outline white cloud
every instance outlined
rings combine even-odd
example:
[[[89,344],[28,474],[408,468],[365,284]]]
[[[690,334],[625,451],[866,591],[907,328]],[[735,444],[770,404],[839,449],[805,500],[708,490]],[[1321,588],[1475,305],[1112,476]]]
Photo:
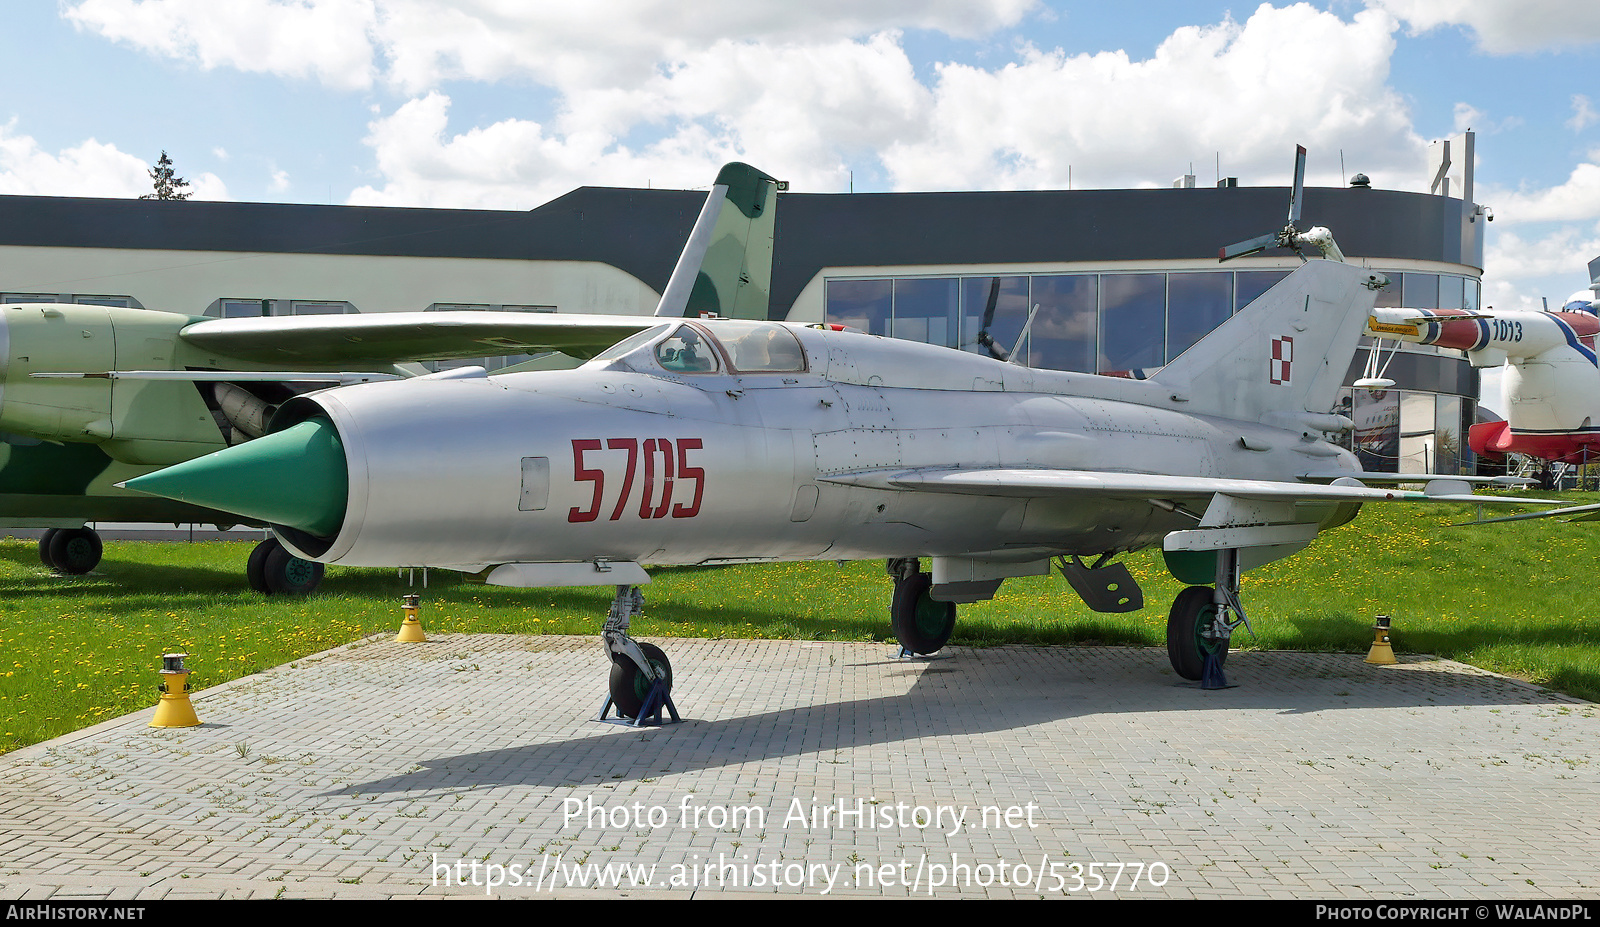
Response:
[[[313,79],[340,90],[360,89],[371,85],[374,71],[371,34],[376,20],[375,0],[229,0],[225,4],[209,0],[81,0],[64,6],[63,15],[76,26],[146,52],[193,63],[205,69],[228,67],[251,73],[269,73],[297,79]]]
[[[1588,97],[1582,94],[1574,94],[1571,102],[1574,115],[1564,124],[1574,131],[1579,131],[1600,120],[1600,114],[1594,110]]]
[[[66,196],[120,197],[137,196],[150,190],[149,166],[141,159],[91,138],[76,146],[54,153],[43,150],[32,137],[15,133],[16,119],[0,127],[0,193]]]
[[[1600,151],[1589,152],[1587,160],[1576,165],[1565,182],[1550,188],[1512,191],[1489,189],[1475,198],[1494,207],[1497,222],[1512,224],[1551,221],[1600,221]]]
[[[1454,133],[1458,134],[1471,130],[1481,134],[1494,134],[1519,127],[1525,123],[1520,116],[1509,116],[1496,122],[1491,120],[1487,113],[1463,102],[1459,102],[1454,105],[1453,116]]]
[[[1396,22],[1370,10],[1347,22],[1303,4],[1280,9],[1262,6],[1245,22],[1179,29],[1142,62],[1119,52],[1074,56],[1024,47],[1016,61],[994,69],[945,64],[929,85],[921,83],[896,31],[855,39],[802,42],[719,41],[650,69],[644,79],[622,85],[564,86],[560,112],[545,123],[513,118],[459,130],[448,127],[449,97],[431,92],[373,120],[368,137],[384,181],[356,190],[352,203],[528,206],[584,183],[703,186],[721,160],[736,156],[809,190],[844,190],[849,172],[883,176],[894,190],[1066,187],[1070,165],[1077,187],[1163,184],[1195,163],[1204,175],[1219,151],[1225,173],[1255,184],[1287,181],[1294,142],[1311,147],[1310,183],[1340,184],[1339,154],[1382,186],[1418,189],[1425,183],[1425,143],[1412,131],[1405,104],[1386,83]]]
[[[1534,239],[1525,238],[1513,232],[1503,231],[1492,236],[1492,242],[1485,250],[1485,279],[1513,281],[1522,279],[1553,276],[1581,271],[1589,260],[1600,253],[1600,228],[1592,227],[1586,230],[1580,225],[1564,225],[1556,227]]]
[[[1520,53],[1580,47],[1600,42],[1600,4],[1589,0],[1431,0],[1368,0],[1369,5],[1383,9],[1408,23],[1412,30],[1419,33],[1443,26],[1464,26],[1473,32],[1481,49],[1492,54]]]
[[[1077,186],[1163,184],[1196,162],[1203,177],[1219,152],[1224,172],[1251,184],[1288,180],[1292,143],[1304,143],[1311,151],[1307,182],[1338,184],[1338,153],[1343,148],[1353,166],[1386,187],[1417,187],[1423,179],[1425,144],[1412,130],[1405,104],[1387,84],[1395,23],[1381,12],[1365,11],[1348,22],[1300,3],[1280,10],[1263,4],[1246,22],[1180,28],[1160,45],[1151,59],[1138,61],[1119,51],[1075,56],[1029,49],[1020,61],[991,72],[959,64],[940,67],[930,128],[920,137],[891,140],[885,158],[900,189],[1065,186],[1070,163]]]
[[[367,142],[374,150],[385,181],[381,187],[364,186],[354,191],[348,202],[360,205],[408,205],[523,209],[544,202],[581,184],[634,186],[643,178],[657,186],[708,185],[714,175],[706,166],[736,159],[738,154],[693,125],[636,153],[612,144],[612,137],[596,133],[550,134],[537,122],[509,119],[454,135],[448,131],[449,97],[432,92],[369,124]]]
[[[702,0],[687,8],[680,0],[617,0],[607,3],[511,3],[504,0],[229,0],[77,0],[66,5],[65,15],[79,26],[153,54],[219,67],[315,79],[338,89],[363,88],[383,79],[409,94],[419,94],[450,80],[498,81],[517,77],[565,87],[625,86],[648,78],[658,62],[680,59],[722,42],[823,43],[899,28],[932,30],[969,39],[1018,23],[1039,0],[811,0],[803,4],[763,0]]]
[[[44,150],[33,137],[16,133],[16,119],[0,126],[0,194],[132,198],[151,192],[150,163],[93,138],[55,153]],[[227,200],[226,185],[214,174],[206,173],[189,180],[193,198],[204,200]]]

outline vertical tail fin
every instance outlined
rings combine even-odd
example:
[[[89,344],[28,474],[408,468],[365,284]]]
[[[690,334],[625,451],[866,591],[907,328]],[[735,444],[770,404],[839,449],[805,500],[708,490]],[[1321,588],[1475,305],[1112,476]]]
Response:
[[[776,179],[748,165],[734,161],[721,169],[653,315],[676,317],[706,312],[732,318],[767,319],[769,306],[775,222]]]
[[[1150,378],[1188,397],[1187,410],[1258,422],[1273,417],[1301,418],[1307,413],[1326,414],[1334,407],[1366,321],[1385,277],[1332,259],[1307,262]]]

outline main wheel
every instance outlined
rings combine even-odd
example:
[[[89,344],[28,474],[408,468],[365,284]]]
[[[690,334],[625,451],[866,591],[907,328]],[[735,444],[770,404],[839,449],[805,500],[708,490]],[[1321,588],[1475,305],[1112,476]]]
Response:
[[[910,577],[896,581],[891,604],[891,624],[897,639],[906,650],[919,655],[933,654],[944,647],[953,633],[956,620],[956,607],[954,603],[934,601],[929,594],[933,579],[929,573],[920,572]]]
[[[1199,681],[1202,677],[1206,655],[1215,654],[1219,665],[1225,663],[1228,651],[1226,641],[1219,641],[1208,635],[1215,617],[1214,589],[1206,586],[1192,586],[1183,590],[1175,599],[1168,618],[1167,635],[1169,659],[1174,670],[1182,678]]]
[[[59,573],[77,575],[88,573],[100,562],[103,551],[101,540],[94,530],[86,528],[60,529],[50,540],[48,562],[52,569]]]
[[[651,682],[633,660],[623,655],[614,655],[609,678],[609,689],[612,700],[619,714],[628,718],[637,718],[651,689]],[[672,682],[672,672],[670,663],[662,650],[653,644],[640,642],[639,647],[654,670],[663,677],[664,687],[670,693]]]
[[[297,557],[275,542],[273,546],[264,556],[262,563],[262,578],[267,594],[286,595],[306,595],[316,590],[324,575],[324,565]]]
[[[38,552],[41,562],[48,568],[54,571],[55,565],[51,557],[50,550],[51,542],[61,529],[57,528],[50,528],[43,533],[38,542]]]
[[[267,556],[275,549],[282,550],[281,546],[276,539],[270,538],[257,544],[252,550],[247,561],[247,580],[251,588],[257,592],[264,594],[271,594],[266,581],[265,564]]]

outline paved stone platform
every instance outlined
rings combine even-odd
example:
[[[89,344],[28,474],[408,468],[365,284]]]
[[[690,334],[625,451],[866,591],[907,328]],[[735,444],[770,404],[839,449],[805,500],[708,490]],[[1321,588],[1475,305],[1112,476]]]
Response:
[[[594,721],[604,693],[605,659],[593,638],[446,635],[422,645],[366,640],[198,694],[199,728],[151,730],[149,710],[0,757],[0,896],[23,899],[237,897],[619,896],[1256,897],[1380,899],[1600,898],[1594,849],[1600,840],[1600,707],[1447,661],[1411,656],[1403,666],[1371,668],[1357,655],[1234,652],[1227,668],[1236,688],[1207,692],[1177,680],[1158,649],[1045,647],[955,648],[936,661],[899,662],[888,645],[778,641],[667,640],[683,724],[642,731]]]

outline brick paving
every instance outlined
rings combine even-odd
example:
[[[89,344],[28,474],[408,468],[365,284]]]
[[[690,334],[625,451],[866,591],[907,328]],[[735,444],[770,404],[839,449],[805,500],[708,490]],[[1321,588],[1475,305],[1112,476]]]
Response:
[[[1600,898],[1600,874],[1588,853],[1600,842],[1600,707],[1452,662],[1410,655],[1400,667],[1370,667],[1360,655],[1234,652],[1227,668],[1235,688],[1207,693],[1174,677],[1162,650],[1084,647],[953,648],[936,661],[899,661],[885,644],[667,639],[683,724],[642,731],[596,721],[607,670],[597,639],[448,634],[410,646],[373,638],[197,694],[198,728],[149,729],[151,709],[0,757],[0,897],[30,899],[509,896],[1270,897],[1375,899]]]

